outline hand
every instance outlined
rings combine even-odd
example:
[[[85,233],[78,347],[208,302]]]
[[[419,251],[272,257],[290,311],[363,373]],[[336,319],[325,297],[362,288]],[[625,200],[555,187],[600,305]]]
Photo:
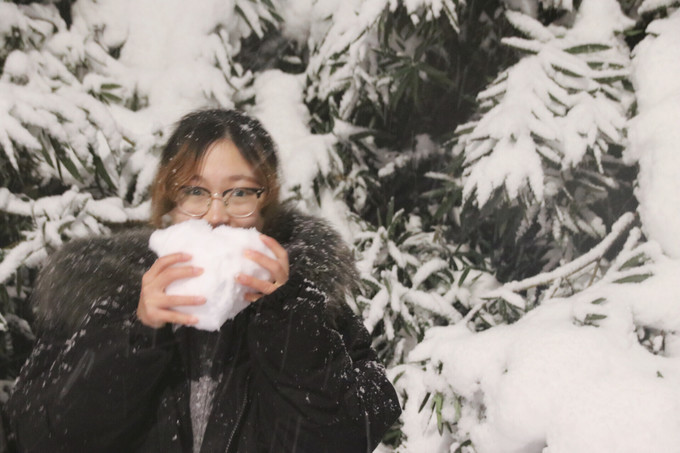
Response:
[[[173,307],[185,305],[200,305],[205,303],[205,298],[198,296],[189,296],[169,295],[165,293],[167,287],[174,281],[186,278],[194,277],[201,274],[203,269],[192,266],[173,266],[178,263],[189,261],[192,256],[182,253],[176,253],[159,258],[143,276],[140,297],[137,309],[137,316],[142,323],[153,328],[159,328],[168,323],[191,325],[197,323],[198,319],[194,316],[172,310]]]
[[[250,259],[269,271],[270,275],[270,281],[262,280],[246,274],[240,274],[236,277],[238,282],[255,290],[255,292],[250,292],[245,295],[246,300],[253,302],[264,296],[272,293],[287,282],[289,277],[289,271],[288,252],[274,239],[265,235],[260,235],[261,241],[274,253],[275,259],[254,250],[247,250],[244,254],[246,258]]]

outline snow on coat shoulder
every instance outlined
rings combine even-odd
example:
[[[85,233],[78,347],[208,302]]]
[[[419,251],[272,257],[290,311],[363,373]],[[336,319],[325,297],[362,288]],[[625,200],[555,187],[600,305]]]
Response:
[[[204,330],[218,330],[226,320],[233,318],[249,304],[243,296],[250,290],[236,281],[236,275],[241,272],[267,281],[270,277],[269,272],[254,262],[244,257],[244,251],[249,248],[275,258],[272,252],[259,238],[260,233],[255,229],[234,228],[222,225],[213,229],[206,220],[191,219],[154,232],[149,239],[149,246],[159,257],[178,252],[191,254],[192,260],[180,265],[191,265],[203,268],[204,272],[200,276],[176,281],[167,287],[166,293],[173,295],[188,295],[205,296],[206,303],[199,306],[183,306],[174,308],[178,311],[191,314],[198,318],[198,322],[194,327]]]

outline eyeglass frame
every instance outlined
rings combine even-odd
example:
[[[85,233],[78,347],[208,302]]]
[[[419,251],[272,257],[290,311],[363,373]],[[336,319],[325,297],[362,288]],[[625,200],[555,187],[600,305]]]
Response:
[[[210,197],[207,202],[205,211],[201,214],[192,214],[182,209],[177,200],[175,200],[175,205],[180,212],[194,218],[202,217],[209,212],[213,200],[221,201],[224,207],[228,208],[228,202],[235,190],[253,190],[256,197],[257,202],[253,211],[246,215],[236,215],[228,213],[229,217],[240,218],[246,218],[252,216],[256,211],[262,195],[267,189],[263,187],[258,188],[240,187],[236,187],[220,192],[211,193],[208,189],[198,186],[183,186],[179,189],[196,188],[205,191]],[[224,198],[228,192],[229,194],[227,199]]]

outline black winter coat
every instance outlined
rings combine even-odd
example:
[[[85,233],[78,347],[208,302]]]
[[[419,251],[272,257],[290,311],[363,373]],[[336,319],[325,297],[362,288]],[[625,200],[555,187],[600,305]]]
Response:
[[[284,208],[265,232],[276,239],[288,250],[291,265],[289,282],[251,305],[213,334],[185,327],[150,329],[135,319],[142,275],[157,258],[147,249],[149,230],[134,231],[103,238],[71,241],[49,259],[39,278],[32,299],[36,311],[39,340],[20,375],[6,408],[12,442],[20,453],[135,452],[190,453],[193,447],[189,383],[202,373],[217,383],[200,452],[372,452],[400,412],[397,396],[370,346],[369,334],[343,300],[356,281],[351,255],[336,234],[321,221]],[[208,344],[211,354],[208,368],[196,352]]]

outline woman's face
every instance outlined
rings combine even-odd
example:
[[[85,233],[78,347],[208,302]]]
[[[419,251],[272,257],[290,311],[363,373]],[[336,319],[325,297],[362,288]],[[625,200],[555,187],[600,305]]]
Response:
[[[206,189],[210,194],[223,194],[227,190],[236,188],[257,189],[264,187],[249,164],[243,157],[236,146],[230,140],[222,140],[213,144],[207,151],[202,161],[188,184],[193,187]],[[192,218],[201,218],[206,220],[214,227],[221,225],[246,228],[254,227],[261,231],[264,222],[262,216],[259,202],[252,215],[245,217],[232,217],[222,201],[215,196],[210,202],[208,211],[200,217],[193,217],[183,212],[176,206],[170,213],[173,225]]]

